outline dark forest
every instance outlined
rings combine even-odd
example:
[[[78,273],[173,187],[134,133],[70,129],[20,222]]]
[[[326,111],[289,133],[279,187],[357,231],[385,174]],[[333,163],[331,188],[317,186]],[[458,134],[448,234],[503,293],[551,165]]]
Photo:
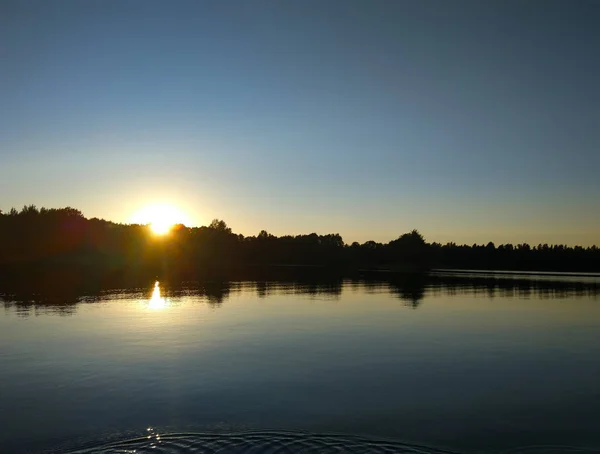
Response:
[[[20,210],[13,209],[0,215],[0,267],[5,271],[17,272],[60,267],[75,267],[95,273],[167,276],[189,278],[213,274],[227,275],[249,269],[291,266],[318,267],[351,273],[361,271],[416,272],[439,268],[493,270],[522,270],[588,272],[600,271],[600,248],[558,245],[500,244],[493,243],[466,245],[430,243],[416,230],[401,234],[396,239],[384,244],[372,241],[347,244],[339,234],[315,234],[275,236],[264,230],[254,236],[235,234],[223,220],[215,220],[208,226],[190,228],[183,225],[175,225],[167,235],[157,237],[147,226],[119,224],[95,218],[86,219],[79,210],[71,208],[49,209],[29,205]]]

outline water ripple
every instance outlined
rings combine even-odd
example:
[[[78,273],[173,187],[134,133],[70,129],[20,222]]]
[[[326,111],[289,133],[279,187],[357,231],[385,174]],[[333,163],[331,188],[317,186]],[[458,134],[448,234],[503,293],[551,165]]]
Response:
[[[399,454],[458,454],[457,452],[436,448],[385,440],[371,439],[362,437],[336,434],[312,434],[297,432],[269,431],[259,431],[211,434],[205,433],[181,433],[159,434],[149,427],[147,436],[123,441],[109,443],[68,452],[67,454],[176,454],[186,453],[209,454],[276,454],[299,453],[308,454],[312,453],[327,454],[351,453],[372,454],[392,453]],[[560,453],[579,454],[587,454],[598,453],[598,450],[565,446],[529,446],[503,451],[503,454],[556,454]]]
[[[211,434],[199,433],[183,433],[157,434],[150,428],[148,436],[128,440],[109,443],[68,452],[68,454],[176,454],[187,453],[210,454],[228,454],[241,453],[260,454],[315,453],[323,454],[356,453],[364,453],[381,454],[385,453],[428,454],[454,454],[450,451],[384,440],[371,439],[347,435],[325,434],[320,435],[294,432],[268,431]]]

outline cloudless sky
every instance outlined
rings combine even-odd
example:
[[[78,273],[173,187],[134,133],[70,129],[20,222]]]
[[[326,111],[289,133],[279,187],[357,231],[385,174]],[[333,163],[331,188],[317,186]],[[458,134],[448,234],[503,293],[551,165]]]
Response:
[[[273,234],[339,232],[346,241],[387,241],[417,227],[429,241],[600,244],[600,1],[448,1],[444,0],[330,1],[141,1],[4,1],[0,5],[0,209],[29,204],[51,207],[74,206],[87,215],[126,223],[143,206],[157,202],[174,203],[187,213],[192,225],[205,225],[214,217],[223,219],[237,232],[252,236],[264,228]]]

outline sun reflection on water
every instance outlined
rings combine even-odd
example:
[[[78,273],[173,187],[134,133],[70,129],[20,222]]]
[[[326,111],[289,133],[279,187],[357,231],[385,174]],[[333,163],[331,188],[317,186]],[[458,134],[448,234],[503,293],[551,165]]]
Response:
[[[160,434],[156,432],[155,432],[154,428],[150,427],[146,429],[149,434],[147,437],[147,439],[151,440],[150,443],[149,447],[154,449],[158,447],[157,445],[162,443],[160,438]],[[154,441],[153,442],[152,437],[156,437]]]
[[[165,297],[161,297],[159,282],[160,281],[156,281],[152,293],[150,300],[148,302],[148,308],[154,310],[160,310],[165,308],[169,305]]]

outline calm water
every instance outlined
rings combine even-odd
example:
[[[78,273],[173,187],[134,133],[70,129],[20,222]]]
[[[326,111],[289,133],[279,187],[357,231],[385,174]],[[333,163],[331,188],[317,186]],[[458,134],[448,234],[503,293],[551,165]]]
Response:
[[[439,277],[416,283],[338,281],[321,283],[265,282],[236,282],[172,287],[165,283],[129,289],[96,291],[89,295],[65,293],[2,296],[0,322],[0,452],[116,452],[439,452],[504,452],[526,447],[523,452],[600,452],[600,283],[593,277],[578,283],[571,277],[558,284],[529,278],[473,281],[462,277]]]

